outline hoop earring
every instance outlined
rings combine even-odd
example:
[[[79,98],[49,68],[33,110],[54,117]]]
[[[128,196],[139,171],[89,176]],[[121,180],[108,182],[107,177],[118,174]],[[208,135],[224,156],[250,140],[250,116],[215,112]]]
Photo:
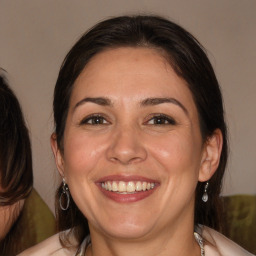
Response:
[[[209,184],[208,180],[206,184],[205,183],[204,192],[202,198],[202,200],[203,202],[207,202],[208,200],[208,196],[207,191]]]
[[[65,211],[69,208],[70,202],[70,195],[69,191],[68,186],[66,183],[64,178],[63,177],[63,182],[61,196],[60,194],[59,202],[61,210]],[[62,203],[63,200],[67,201],[66,202],[66,206],[64,207]],[[65,199],[62,198],[66,197],[65,198]]]

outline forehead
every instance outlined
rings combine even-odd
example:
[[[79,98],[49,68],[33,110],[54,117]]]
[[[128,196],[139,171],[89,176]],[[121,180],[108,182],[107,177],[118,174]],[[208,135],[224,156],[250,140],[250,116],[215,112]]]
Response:
[[[138,48],[127,47],[107,50],[98,54],[91,59],[79,76],[75,82],[72,94],[71,101],[77,101],[81,98],[86,96],[88,97],[109,96],[117,99],[131,97],[135,98],[144,97],[165,97],[169,96],[182,97],[188,102],[193,104],[193,98],[186,82],[180,77],[176,73],[166,59],[162,52],[151,48],[138,47]]]
[[[162,69],[168,70],[173,68],[169,65],[163,55],[159,53],[161,52],[151,48],[137,47],[119,47],[121,48],[108,49],[95,55],[88,63],[83,70],[76,81],[75,85],[82,80],[89,80],[92,76],[94,80],[95,79],[108,78],[113,77],[111,78],[119,77],[127,75],[132,75],[131,79],[136,76],[143,75],[153,68],[155,72],[151,72],[152,76],[157,73],[156,71]]]

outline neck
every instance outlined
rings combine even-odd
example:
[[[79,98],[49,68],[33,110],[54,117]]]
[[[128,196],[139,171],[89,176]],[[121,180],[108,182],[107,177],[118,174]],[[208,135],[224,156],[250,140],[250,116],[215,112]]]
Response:
[[[131,256],[129,255],[138,256],[144,255],[149,256],[156,256],[171,255],[188,256],[186,255],[195,256],[200,256],[200,248],[194,237],[193,232],[194,228],[192,224],[191,227],[184,229],[180,227],[173,227],[171,233],[169,227],[164,230],[162,230],[153,236],[149,236],[135,240],[131,239],[123,239],[117,238],[107,237],[96,232],[91,232],[91,236],[92,246],[89,247],[86,256]]]

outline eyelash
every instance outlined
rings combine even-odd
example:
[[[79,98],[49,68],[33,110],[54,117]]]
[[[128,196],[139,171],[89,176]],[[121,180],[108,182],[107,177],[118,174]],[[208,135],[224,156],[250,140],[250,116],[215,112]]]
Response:
[[[89,116],[88,116],[81,121],[80,124],[81,125],[105,125],[109,124],[109,123],[104,116],[103,116],[99,114],[94,114]],[[92,123],[95,121],[96,121],[96,123]]]
[[[148,123],[149,125],[175,125],[177,124],[175,120],[169,116],[162,114],[156,114],[145,123]],[[155,122],[152,124],[149,124],[150,120]],[[160,121],[159,123],[155,123],[156,121]],[[163,123],[160,122],[165,122]]]
[[[155,114],[154,116],[149,119],[143,124],[156,125],[175,125],[177,124],[175,120],[172,118],[166,115],[162,114]],[[99,114],[93,114],[83,119],[80,123],[80,125],[105,125],[109,124],[105,117]],[[155,123],[150,124],[150,121],[152,121]]]

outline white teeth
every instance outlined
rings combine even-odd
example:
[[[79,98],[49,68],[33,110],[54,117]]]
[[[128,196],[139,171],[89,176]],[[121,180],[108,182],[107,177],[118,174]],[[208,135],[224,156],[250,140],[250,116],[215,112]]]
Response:
[[[117,182],[114,181],[112,184],[112,191],[116,192],[117,190],[118,192],[118,187]]]
[[[153,183],[142,181],[144,182],[138,181],[137,182],[131,181],[127,182],[121,181],[107,181],[101,183],[101,187],[106,190],[115,192],[120,193],[124,193],[124,194],[128,193],[132,193],[144,191],[153,189],[155,187],[155,183]]]
[[[122,181],[120,181],[119,184],[118,188],[119,192],[126,192],[127,191],[126,187],[126,183]]]
[[[134,182],[128,182],[126,190],[128,191],[126,192],[135,192],[135,186]]]
[[[146,191],[147,186],[147,182],[143,182],[142,185],[143,192],[144,191]]]
[[[110,181],[108,181],[107,184],[107,190],[111,191],[112,190],[112,186]]]
[[[136,181],[136,191],[141,191],[142,189],[142,184],[139,180],[137,183]]]

